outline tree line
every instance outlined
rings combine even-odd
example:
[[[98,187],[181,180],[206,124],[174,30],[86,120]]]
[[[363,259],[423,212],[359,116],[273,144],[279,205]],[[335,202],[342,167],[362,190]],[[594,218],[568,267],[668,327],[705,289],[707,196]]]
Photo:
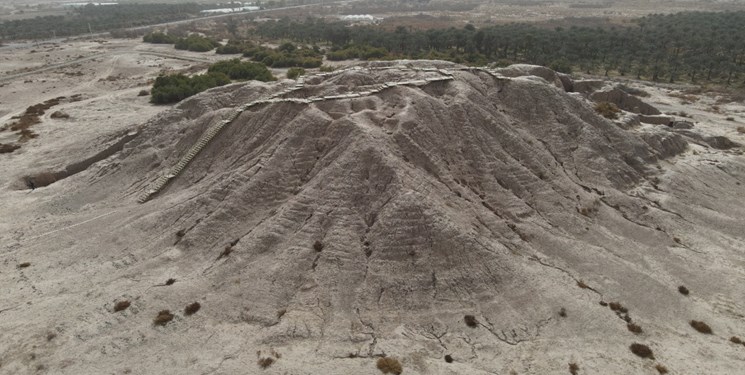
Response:
[[[350,27],[342,22],[332,22],[311,18],[301,21],[285,19],[254,24],[256,34],[273,39],[289,39],[307,44],[331,43],[328,59],[361,58],[406,58],[415,59],[432,58],[477,65],[495,62],[499,64],[528,63],[549,66],[564,72],[577,71],[598,74],[616,74],[650,80],[676,82],[682,80],[694,82],[704,81],[731,84],[745,77],[745,11],[731,12],[687,12],[663,15],[655,14],[636,19],[628,27],[608,24],[596,27],[578,26],[549,28],[539,24],[515,23],[478,28],[470,25],[460,28],[413,30],[404,27],[388,30],[375,25]]]
[[[11,20],[0,23],[0,40],[9,39],[38,39],[69,36],[84,34],[90,31],[94,33],[174,21],[198,17],[201,10],[210,8],[215,5],[190,3],[178,4],[150,3],[125,3],[115,5],[97,6],[90,4],[69,10],[66,15],[37,17],[32,19]]]

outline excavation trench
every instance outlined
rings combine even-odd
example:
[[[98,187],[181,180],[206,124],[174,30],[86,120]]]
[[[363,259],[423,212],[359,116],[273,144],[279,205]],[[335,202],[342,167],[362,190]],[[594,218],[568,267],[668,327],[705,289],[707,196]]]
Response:
[[[90,166],[115,154],[123,149],[124,145],[131,141],[138,135],[138,131],[132,131],[123,136],[119,140],[92,156],[80,161],[68,165],[63,169],[56,171],[47,171],[24,176],[20,180],[22,184],[17,184],[18,190],[29,189],[33,189],[47,186],[86,170]]]

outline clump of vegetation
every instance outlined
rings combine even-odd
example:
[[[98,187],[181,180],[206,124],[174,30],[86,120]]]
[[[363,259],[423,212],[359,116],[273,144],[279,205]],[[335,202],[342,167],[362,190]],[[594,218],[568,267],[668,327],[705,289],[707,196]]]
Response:
[[[726,121],[735,121],[734,117],[726,117]]]
[[[449,354],[448,354],[444,356],[444,361],[445,359],[446,363],[452,363],[453,361],[453,357]]]
[[[29,267],[32,264],[29,262],[25,262],[18,264],[18,266],[17,267],[21,269]]]
[[[579,371],[579,365],[575,364],[577,363],[571,362],[573,363],[569,363],[569,370],[570,374],[575,375],[577,375]]]
[[[629,347],[632,353],[642,358],[645,358],[654,359],[654,356],[652,350],[646,345],[637,343],[633,343]]]
[[[50,116],[50,118],[57,119],[69,119],[70,117],[70,115],[62,111],[54,111]]]
[[[743,126],[737,128],[737,132],[741,134],[745,134],[745,127],[741,127]]]
[[[0,154],[9,153],[11,153],[16,150],[20,148],[22,146],[16,145],[18,144],[4,143],[0,143]]]
[[[186,232],[184,229],[181,229],[176,232],[176,236],[180,238],[185,236]]]
[[[464,317],[464,321],[467,326],[473,328],[477,327],[478,325],[478,320],[472,315],[465,315]]]
[[[399,375],[403,372],[402,366],[398,360],[394,358],[390,357],[383,357],[378,359],[376,366],[383,374],[390,374]]]
[[[732,336],[730,339],[731,342],[737,344],[743,344],[743,342],[740,338],[736,336]]]
[[[158,44],[175,44],[178,38],[170,35],[165,34],[161,32],[152,32],[143,36],[143,42],[147,43]]]
[[[634,323],[629,322],[627,325],[627,329],[631,332],[635,333],[636,334],[641,334],[643,331],[643,329],[638,325]]]
[[[327,60],[335,61],[355,59],[370,60],[379,60],[389,55],[389,52],[385,48],[375,47],[368,45],[349,45],[339,48],[332,48],[332,50],[326,54]]]
[[[309,68],[316,68],[321,66],[323,54],[318,47],[311,48],[303,47],[299,48],[291,43],[285,43],[275,49],[261,46],[256,46],[250,47],[243,52],[243,56],[249,58],[254,61],[263,63],[274,68],[296,67]]]
[[[713,332],[710,326],[709,326],[705,323],[701,321],[691,320],[689,323],[691,327],[692,327],[699,332],[705,334],[712,334]]]
[[[161,76],[156,79],[152,89],[151,102],[155,104],[165,104],[178,102],[184,99],[211,88],[224,85],[230,83],[230,78],[224,74],[209,72],[206,74],[189,77],[182,74],[177,74]]]
[[[621,111],[615,104],[608,102],[597,102],[594,107],[595,111],[602,116],[608,119],[617,119],[618,115]]]
[[[232,252],[233,251],[233,247],[230,245],[226,245],[223,250],[219,255],[217,259],[218,260],[228,257]]]
[[[333,66],[323,65],[319,67],[319,70],[322,72],[332,72],[336,69]]]
[[[608,305],[611,310],[615,312],[619,315],[622,314],[627,314],[629,310],[620,303],[618,302],[610,302]]]
[[[158,314],[154,319],[154,324],[164,326],[174,318],[174,315],[168,310],[161,310]]]
[[[201,306],[199,302],[193,302],[185,307],[184,312],[185,315],[188,316],[192,315],[199,311],[201,308]]]
[[[224,60],[211,65],[208,69],[208,73],[217,74],[222,74],[234,80],[245,80],[272,81],[276,79],[274,77],[264,64],[253,62],[244,62],[239,59],[233,59],[229,60]]]
[[[608,303],[604,301],[600,301],[599,303],[600,305],[606,307],[604,306],[608,306]]]
[[[221,44],[215,40],[210,38],[203,37],[195,34],[192,34],[185,38],[179,38],[175,43],[175,49],[180,50],[185,50],[197,52],[205,52],[210,51],[220,46]]]
[[[245,51],[251,48],[255,47],[254,44],[249,41],[240,40],[234,39],[230,39],[226,45],[217,47],[216,52],[218,54],[241,54]]]
[[[271,366],[275,361],[275,359],[271,357],[266,357],[264,358],[259,358],[259,360],[257,362],[259,366],[263,369],[265,369]]]
[[[317,240],[316,240],[313,245],[313,249],[317,252],[321,252],[323,250],[324,246],[324,245],[321,241]]]
[[[150,95],[150,91],[148,90],[144,90],[144,89],[139,91],[138,96],[143,97],[141,96],[146,96]]]
[[[558,313],[560,317],[566,317],[567,315],[566,310],[563,306],[559,311],[559,313]]]
[[[582,280],[578,280],[577,282],[577,286],[582,289],[589,289],[589,286]]]
[[[295,79],[305,74],[306,73],[305,69],[296,67],[292,67],[294,68],[291,68],[287,71],[286,76],[289,79]]]
[[[690,292],[688,288],[682,285],[678,287],[679,294],[680,293],[687,296]]]
[[[130,307],[131,303],[131,302],[127,300],[123,300],[115,303],[114,308],[114,312],[119,312],[125,310]]]
[[[659,374],[666,374],[668,373],[668,369],[663,365],[661,364],[657,364],[655,367]]]
[[[176,281],[176,279],[172,278],[170,278],[166,280],[165,285],[168,286],[173,285]]]

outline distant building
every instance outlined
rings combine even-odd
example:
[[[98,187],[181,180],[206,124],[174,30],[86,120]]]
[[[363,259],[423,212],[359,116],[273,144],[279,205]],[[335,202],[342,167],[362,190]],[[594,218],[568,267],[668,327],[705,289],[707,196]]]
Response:
[[[361,14],[359,15],[344,15],[340,16],[340,19],[344,21],[362,23],[375,23],[379,22],[382,18],[378,18],[368,14]]]
[[[252,11],[256,11],[262,9],[258,6],[248,5],[241,3],[235,3],[241,6],[234,7],[230,8],[223,8],[203,10],[199,13],[203,15],[222,14],[239,12]]]

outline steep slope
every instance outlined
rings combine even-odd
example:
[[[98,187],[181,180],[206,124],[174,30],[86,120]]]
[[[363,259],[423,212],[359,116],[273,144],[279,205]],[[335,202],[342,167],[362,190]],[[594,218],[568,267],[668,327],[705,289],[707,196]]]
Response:
[[[497,71],[475,70],[440,62],[415,62],[405,67],[378,62],[365,68],[306,78],[303,86],[291,92],[292,83],[231,85],[201,94],[149,122],[116,156],[46,188],[36,211],[76,217],[68,223],[46,217],[9,247],[16,260],[38,258],[17,279],[24,287],[12,294],[2,318],[13,320],[0,371],[24,372],[41,362],[54,373],[182,373],[187,366],[195,373],[259,373],[256,357],[276,359],[266,373],[318,374],[377,373],[374,358],[385,354],[401,359],[406,373],[566,373],[569,361],[606,373],[652,373],[654,361],[637,358],[627,348],[634,341],[650,345],[659,361],[682,372],[692,362],[704,373],[733,373],[745,352],[728,344],[729,335],[745,335],[741,309],[742,252],[742,205],[726,205],[711,225],[667,207],[666,181],[671,185],[674,206],[696,200],[708,178],[719,178],[726,184],[745,181],[743,156],[724,154],[726,168],[708,168],[682,182],[669,163],[689,147],[680,135],[651,127],[624,129],[596,115],[588,103],[535,76],[504,77]],[[234,114],[235,108],[255,101],[217,132],[198,154],[142,205],[135,200],[183,158],[206,130]],[[704,337],[687,327],[689,318],[716,322],[714,337]],[[176,319],[160,328],[151,321],[164,308],[176,313]],[[743,189],[721,189],[719,198],[732,203],[745,196]],[[32,349],[27,330],[42,338],[51,329],[58,336]],[[203,308],[189,317],[180,309],[197,300]],[[115,300],[131,300],[132,306],[122,312],[112,312]],[[619,301],[630,312],[611,312],[606,303]],[[626,330],[629,319],[645,329],[640,336]],[[688,284],[697,296],[684,298],[676,289]],[[294,101],[262,101],[278,92]],[[455,363],[441,360],[448,353]]]

